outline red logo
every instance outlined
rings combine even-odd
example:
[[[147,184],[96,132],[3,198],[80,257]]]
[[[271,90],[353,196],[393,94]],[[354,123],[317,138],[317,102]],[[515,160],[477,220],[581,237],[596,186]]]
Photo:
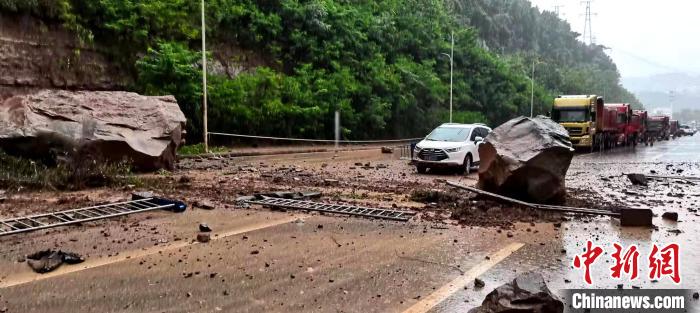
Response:
[[[650,271],[648,277],[651,279],[659,279],[664,276],[668,276],[676,283],[680,283],[679,246],[676,244],[670,244],[662,248],[660,248],[654,243],[648,258]],[[625,249],[620,245],[614,242],[613,246],[615,250],[612,254],[614,264],[610,269],[612,278],[620,279],[623,273],[628,276],[630,280],[636,279],[638,275],[638,261],[640,253],[636,245],[632,245]],[[596,246],[589,240],[583,254],[574,256],[573,266],[578,269],[585,268],[584,279],[587,284],[592,284],[590,269],[591,265],[598,261],[598,257],[603,253],[603,248]]]
[[[627,249],[622,258],[622,247],[618,244],[614,242],[615,253],[612,254],[612,256],[615,260],[615,265],[611,269],[613,278],[620,278],[622,272],[630,276],[630,280],[636,279],[638,275],[638,268],[637,264],[639,253],[635,245],[631,245],[628,250]]]
[[[594,263],[598,257],[603,253],[603,249],[599,247],[593,247],[590,239],[587,243],[587,248],[585,253],[580,257],[584,259],[583,263],[585,267],[585,282],[592,285],[592,281],[590,275],[590,265]],[[574,267],[579,268],[581,267],[581,261],[578,255],[574,258]]]
[[[679,246],[676,244],[670,244],[659,251],[659,249],[656,244],[654,244],[649,258],[649,266],[650,270],[649,277],[651,279],[657,279],[663,276],[669,276],[676,283],[680,283],[681,280],[679,270]],[[661,258],[657,257],[657,253],[661,255]]]

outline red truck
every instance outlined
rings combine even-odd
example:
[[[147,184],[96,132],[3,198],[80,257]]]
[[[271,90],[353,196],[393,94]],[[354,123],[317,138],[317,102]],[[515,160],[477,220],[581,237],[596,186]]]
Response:
[[[648,136],[654,139],[661,140],[668,140],[670,137],[670,120],[669,116],[661,115],[651,116],[647,119],[647,132]],[[652,143],[653,146],[653,140]]]
[[[633,143],[633,135],[632,130],[630,127],[630,123],[632,118],[633,112],[630,104],[624,103],[606,103],[605,106],[616,111],[614,122],[615,127],[617,131],[615,135],[614,143],[615,145],[620,144],[627,146]]]
[[[598,126],[600,129],[603,136],[601,144],[604,149],[614,148],[616,146],[624,132],[626,121],[618,121],[619,118],[618,113],[618,107],[614,105],[605,104],[598,114],[599,121]]]
[[[632,135],[633,143],[635,145],[638,143],[643,143],[648,146],[649,142],[649,139],[647,135],[647,126],[648,112],[644,110],[633,110],[631,119],[629,125],[628,124],[629,131]]]

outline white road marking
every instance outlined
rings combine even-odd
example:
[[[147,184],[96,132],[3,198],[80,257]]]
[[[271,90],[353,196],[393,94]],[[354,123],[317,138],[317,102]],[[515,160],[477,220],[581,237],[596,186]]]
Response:
[[[512,243],[489,257],[491,258],[480,263],[463,274],[412,306],[402,313],[423,313],[427,312],[438,304],[446,299],[479,276],[525,245],[522,243]]]

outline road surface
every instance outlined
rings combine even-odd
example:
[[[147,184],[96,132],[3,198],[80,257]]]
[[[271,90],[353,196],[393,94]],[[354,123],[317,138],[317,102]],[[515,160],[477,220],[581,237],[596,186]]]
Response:
[[[397,202],[402,207],[417,209],[426,205],[407,199],[412,188],[444,188],[443,179],[458,180],[467,185],[476,183],[476,173],[466,177],[450,173],[418,175],[406,162],[375,150],[216,159],[188,160],[180,171],[162,179],[164,194],[190,201],[213,200],[216,210],[190,209],[183,213],[156,212],[0,238],[0,312],[414,312],[465,312],[478,305],[492,289],[527,271],[542,272],[550,289],[558,293],[567,288],[634,288],[700,288],[700,257],[697,247],[699,186],[678,180],[656,181],[647,188],[632,186],[621,173],[654,171],[664,175],[700,176],[700,135],[659,143],[654,146],[575,156],[567,178],[567,187],[622,205],[653,208],[655,229],[621,227],[614,218],[564,216],[562,224],[551,220],[517,220],[502,226],[457,221],[429,210],[407,223],[297,212],[280,212],[257,207],[242,207],[234,202],[237,196],[265,190],[306,187],[323,190],[326,198],[387,206]],[[575,256],[581,254],[588,239],[605,249],[608,261],[615,242],[625,247],[635,243],[641,253],[638,279],[611,279],[609,261],[596,263],[592,269],[593,285],[584,283],[582,270],[571,267]],[[69,205],[126,198],[131,190],[101,189],[74,193],[30,193],[14,195],[0,205],[0,217],[36,211],[56,210],[67,196]],[[649,280],[646,259],[653,243],[662,246],[677,242],[681,249],[681,285],[667,279]],[[30,271],[23,256],[44,249],[62,249],[83,254],[87,260],[81,265],[65,265],[52,273],[40,275]],[[194,242],[200,222],[206,222],[214,231],[211,243]],[[680,223],[663,221],[661,214],[666,211],[678,211]],[[385,164],[387,169],[362,169],[366,162]],[[485,281],[485,288],[475,289],[473,281],[477,277]]]

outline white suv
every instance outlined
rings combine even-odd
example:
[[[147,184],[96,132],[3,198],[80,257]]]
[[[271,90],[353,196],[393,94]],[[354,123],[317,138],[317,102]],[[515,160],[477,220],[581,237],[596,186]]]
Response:
[[[413,151],[412,159],[416,168],[419,173],[425,173],[427,168],[435,168],[450,167],[457,168],[468,175],[473,165],[478,166],[479,162],[478,145],[481,144],[491,129],[482,124],[463,124],[447,123],[441,125],[435,129],[423,140],[416,145]]]

